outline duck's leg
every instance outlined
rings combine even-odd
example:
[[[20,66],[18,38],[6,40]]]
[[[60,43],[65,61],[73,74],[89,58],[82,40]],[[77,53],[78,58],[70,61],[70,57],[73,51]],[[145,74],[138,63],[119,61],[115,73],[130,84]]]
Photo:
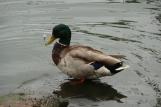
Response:
[[[80,78],[80,84],[84,83],[86,79],[84,78]]]
[[[75,79],[71,80],[72,85],[84,84],[82,83],[84,83],[86,79],[82,77],[78,79]]]

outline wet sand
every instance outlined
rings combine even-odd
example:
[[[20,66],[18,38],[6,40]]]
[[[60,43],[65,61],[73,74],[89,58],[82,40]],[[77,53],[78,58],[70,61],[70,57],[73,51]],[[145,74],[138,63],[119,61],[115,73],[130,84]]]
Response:
[[[0,76],[0,99],[2,99],[6,96],[10,96],[21,93],[32,98],[41,99],[43,95],[48,100],[48,96],[57,95],[64,99],[69,101],[69,107],[94,107],[92,106],[99,107],[115,106],[124,107],[161,107],[161,74],[160,70],[161,66],[161,50],[160,46],[161,42],[161,1],[157,0],[152,1],[150,0],[90,0],[86,1],[78,0],[32,0],[28,1],[24,0],[1,0],[0,3]],[[72,86],[67,76],[60,72],[60,70],[52,63],[51,55],[52,45],[48,47],[44,46],[42,35],[46,33],[50,34],[53,26],[60,23],[64,23],[70,26],[72,30],[72,44],[84,44],[101,50],[107,53],[117,53],[125,55],[127,58],[122,60],[131,67],[130,68],[114,76],[101,78],[99,81],[87,82],[80,86]],[[4,104],[3,99],[0,103]]]

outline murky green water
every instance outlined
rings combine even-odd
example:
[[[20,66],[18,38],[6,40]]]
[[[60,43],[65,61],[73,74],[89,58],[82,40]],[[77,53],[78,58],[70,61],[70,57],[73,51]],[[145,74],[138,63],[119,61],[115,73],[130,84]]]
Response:
[[[49,95],[56,90],[62,96],[69,100],[69,107],[94,107],[92,106],[101,107],[113,106],[128,107],[148,107],[161,106],[161,50],[160,46],[161,42],[161,0],[0,0],[0,95],[4,95],[15,92],[24,92],[29,94],[44,95]],[[52,27],[60,23],[68,24],[71,28],[73,33],[72,40],[72,44],[81,44],[88,45],[108,53],[119,53],[127,56],[124,62],[130,65],[131,68],[112,77],[108,77],[102,78],[100,82],[88,82],[82,86],[78,86],[74,87],[70,85],[66,79],[68,78],[66,75],[62,74],[52,62],[50,54],[51,54],[52,46],[46,47],[44,46],[42,36],[45,33],[51,33]]]

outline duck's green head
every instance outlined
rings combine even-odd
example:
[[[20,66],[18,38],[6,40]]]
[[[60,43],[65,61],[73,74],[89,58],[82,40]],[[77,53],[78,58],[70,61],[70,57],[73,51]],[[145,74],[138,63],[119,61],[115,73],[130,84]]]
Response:
[[[68,26],[64,24],[58,24],[60,25],[56,25],[53,29],[51,37],[50,35],[49,37],[46,44],[44,45],[48,45],[52,43],[55,39],[59,39],[59,42],[62,44],[66,45],[70,45],[71,35],[71,31],[69,27],[70,26]]]

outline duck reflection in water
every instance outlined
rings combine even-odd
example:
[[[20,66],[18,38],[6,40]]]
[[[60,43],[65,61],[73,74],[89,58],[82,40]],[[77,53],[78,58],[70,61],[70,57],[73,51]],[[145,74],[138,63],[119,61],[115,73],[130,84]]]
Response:
[[[84,98],[89,100],[96,101],[114,100],[118,102],[122,103],[120,99],[125,98],[126,98],[126,96],[122,94],[119,93],[116,89],[112,88],[112,86],[105,83],[103,83],[98,80],[87,80],[82,84],[72,84],[72,80],[70,80],[60,85],[60,90],[54,91],[53,93],[64,98],[71,98],[69,99],[78,98]]]

